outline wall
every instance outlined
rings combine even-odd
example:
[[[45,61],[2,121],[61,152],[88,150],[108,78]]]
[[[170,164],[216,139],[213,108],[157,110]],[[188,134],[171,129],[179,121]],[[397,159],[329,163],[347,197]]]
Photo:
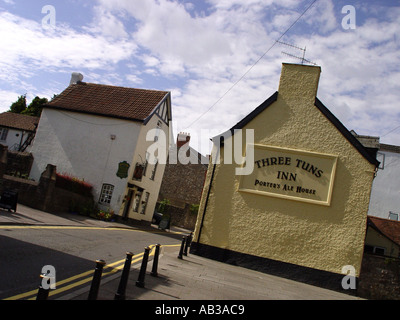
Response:
[[[154,180],[150,179],[151,172],[154,168],[154,164],[148,164],[145,175],[143,176],[141,180],[134,180],[132,174],[129,175],[128,182],[131,186],[135,186],[143,189],[141,202],[146,192],[149,192],[149,197],[144,214],[137,212],[133,212],[133,200],[130,204],[127,218],[139,221],[143,221],[146,223],[150,223],[152,219],[164,173],[165,167],[165,163],[160,162],[157,166],[156,172]],[[136,147],[134,155],[131,161],[133,170],[137,162],[138,163],[144,163],[146,160],[146,151],[148,151],[151,146],[155,146],[153,141],[146,141],[146,137],[149,130],[157,129],[157,123],[161,120],[155,113],[148,122],[143,126],[138,139],[139,142]],[[163,121],[160,129],[163,132],[166,140],[164,145],[160,149],[168,155],[170,127]],[[123,217],[126,203],[123,204],[119,211],[119,215]],[[127,197],[130,188],[125,188],[124,198]],[[156,152],[153,153],[157,156]],[[159,141],[161,143],[161,137]]]
[[[177,205],[192,204],[199,204],[201,198],[207,166],[200,164],[182,164],[178,163],[176,164],[167,164],[163,180],[160,191],[159,200],[168,199],[173,204],[176,200]]]
[[[19,176],[29,175],[33,162],[33,157],[31,153],[25,152],[8,151],[7,158],[7,167],[6,174],[10,175]]]
[[[134,152],[142,123],[111,118],[45,108],[42,112],[37,132],[33,143],[32,152],[35,158],[31,172],[31,177],[37,181],[48,163],[57,166],[58,172],[67,174],[83,179],[94,186],[94,200],[98,201],[103,183],[114,185],[114,190],[111,201],[110,208],[116,212],[120,209],[127,181],[116,176],[119,162],[126,161],[130,164]],[[111,135],[115,135],[115,140],[111,140]],[[130,176],[132,171],[132,165],[129,171]]]
[[[254,129],[255,143],[334,155],[338,157],[331,202],[328,206],[242,192],[238,192],[240,177],[235,175],[235,169],[240,166],[221,163],[215,166],[210,164],[195,230],[194,243],[200,242],[199,249],[209,247],[279,262],[286,266],[294,265],[339,275],[344,265],[354,265],[358,277],[360,272],[366,225],[366,218],[372,181],[374,174],[374,166],[365,159],[331,122],[314,105],[320,72],[318,67],[283,64],[278,97],[276,101],[246,125],[243,129]],[[214,171],[214,176],[208,200],[207,195],[211,178]],[[246,150],[244,141],[241,150]]]
[[[399,194],[400,186],[400,182],[398,178],[400,171],[400,147],[393,146],[392,151],[386,149],[382,143],[379,153],[383,153],[385,155],[384,162],[382,156],[378,159],[382,161],[383,169],[379,169],[373,183],[370,204],[368,214],[371,215],[387,219],[390,211],[391,211],[400,215],[400,199]]]
[[[207,165],[201,164],[182,164],[179,162],[175,164],[167,163],[159,194],[158,201],[161,201],[165,199],[169,200],[170,205],[166,209],[166,213],[170,214],[172,219],[171,224],[188,229],[194,230],[197,214],[190,211],[191,205],[198,205],[200,201],[207,169]],[[197,161],[197,156],[195,160]]]
[[[357,291],[357,295],[366,299],[385,300],[400,300],[400,264],[398,259],[389,258],[365,253],[363,258],[362,267],[362,272],[358,284]]]
[[[396,258],[400,257],[399,256],[399,246],[389,239],[381,234],[381,233],[376,231],[373,227],[368,227],[365,241],[365,245],[374,246],[380,247],[385,249],[385,255],[388,256]]]
[[[45,171],[41,175],[38,182],[11,176],[6,175],[4,174],[7,163],[2,155],[6,153],[7,149],[0,149],[0,193],[4,190],[12,190],[18,192],[18,203],[40,210],[53,213],[68,212],[72,212],[72,209],[79,208],[93,209],[93,197],[89,195],[85,196],[60,188],[56,187],[56,167],[51,165],[47,166]]]
[[[170,205],[165,205],[165,208],[163,214],[169,215],[170,219],[170,225],[179,227],[184,228],[188,230],[194,230],[197,218],[197,214],[192,212],[191,209],[191,205],[187,204],[185,204],[181,207]]]
[[[9,128],[8,131],[7,137],[5,141],[0,141],[1,144],[8,146],[9,150],[14,151],[14,149],[15,145],[18,149],[21,143],[22,145],[28,137],[30,132],[26,132],[23,136],[22,135],[22,130],[13,129]],[[30,147],[29,145],[26,151],[29,151]],[[21,141],[21,136],[22,136],[22,142]]]

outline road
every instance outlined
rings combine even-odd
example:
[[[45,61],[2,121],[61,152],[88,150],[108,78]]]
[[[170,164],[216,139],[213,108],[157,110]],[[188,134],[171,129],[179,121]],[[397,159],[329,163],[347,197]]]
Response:
[[[54,266],[56,273],[56,289],[53,293],[66,294],[67,287],[74,290],[79,285],[89,285],[92,277],[96,259],[104,259],[108,266],[122,267],[128,250],[135,254],[133,261],[139,261],[146,246],[159,243],[163,245],[178,245],[182,236],[178,234],[168,233],[156,230],[149,231],[127,228],[80,227],[62,226],[53,227],[48,226],[10,226],[0,225],[0,299],[33,299],[40,282],[39,276],[44,265]],[[113,273],[118,270],[105,268],[103,274]]]

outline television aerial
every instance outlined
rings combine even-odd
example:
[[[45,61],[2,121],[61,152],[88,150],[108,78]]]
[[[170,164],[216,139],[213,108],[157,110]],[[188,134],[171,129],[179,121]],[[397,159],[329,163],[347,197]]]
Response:
[[[301,64],[305,64],[305,63],[314,65],[318,65],[317,64],[307,59],[305,59],[306,47],[302,48],[299,47],[295,45],[279,41],[280,40],[275,41],[280,44],[285,45],[292,48],[303,51],[302,52],[302,56],[301,57],[282,51],[282,53],[291,57],[297,59],[301,61]]]

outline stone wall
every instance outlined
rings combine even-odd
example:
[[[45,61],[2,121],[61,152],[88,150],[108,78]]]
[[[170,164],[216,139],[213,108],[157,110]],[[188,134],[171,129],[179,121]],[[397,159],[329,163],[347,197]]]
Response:
[[[9,175],[21,177],[22,176],[29,176],[30,171],[34,160],[32,153],[24,152],[8,151],[7,158],[7,163],[6,174]]]
[[[0,192],[7,189],[18,192],[18,203],[40,210],[48,212],[77,212],[77,209],[84,209],[87,211],[91,208],[93,209],[94,202],[92,196],[85,196],[60,188],[56,187],[56,179],[57,177],[56,166],[48,164],[46,170],[42,173],[38,182],[5,174],[7,166],[7,147],[1,146],[0,144]]]
[[[176,164],[167,164],[165,170],[162,184],[160,189],[159,200],[168,199],[172,205],[175,201],[177,205],[182,207],[186,204],[199,204],[200,202],[207,166],[200,164],[182,164],[178,163]]]
[[[166,205],[163,213],[169,215],[171,219],[171,225],[172,225],[190,230],[194,230],[197,218],[197,213],[192,212],[191,209],[191,205],[187,204],[183,207],[184,208],[171,205]],[[158,209],[158,205],[157,203],[157,207]]]
[[[197,205],[200,203],[205,177],[207,170],[207,165],[199,164],[178,164],[167,164],[166,167],[158,199],[160,201],[166,199],[170,202],[166,208],[165,213],[171,214],[171,221],[172,225],[182,227],[190,230],[194,230],[197,217],[197,214],[190,211],[191,205]]]
[[[359,281],[357,291],[357,295],[366,299],[387,300],[400,300],[400,260],[372,254],[364,253]]]

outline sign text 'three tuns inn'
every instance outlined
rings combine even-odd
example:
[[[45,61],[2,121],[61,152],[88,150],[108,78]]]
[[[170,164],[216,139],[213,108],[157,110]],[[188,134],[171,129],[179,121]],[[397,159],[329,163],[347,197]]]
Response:
[[[292,149],[253,144],[247,145],[247,152],[254,152],[254,159],[255,163],[253,172],[249,175],[243,175],[240,180],[239,191],[247,192],[264,195],[324,205],[330,205],[332,191],[337,160],[336,156]]]

